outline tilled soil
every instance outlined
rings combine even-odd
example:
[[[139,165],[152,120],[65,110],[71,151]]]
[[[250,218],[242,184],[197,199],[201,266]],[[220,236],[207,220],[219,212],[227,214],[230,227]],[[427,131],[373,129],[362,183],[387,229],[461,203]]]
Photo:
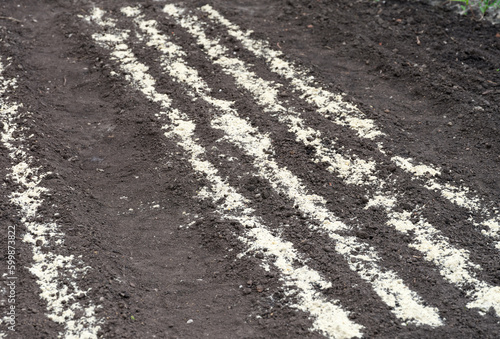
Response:
[[[500,29],[489,22],[459,15],[446,5],[437,8],[421,1],[217,1],[183,1],[178,19],[163,10],[172,1],[3,1],[0,5],[0,61],[3,66],[0,109],[3,133],[0,157],[1,195],[2,311],[1,338],[315,338],[325,337],[407,338],[497,338],[500,330],[500,264],[498,256],[500,210]],[[368,138],[334,114],[346,112],[343,104],[325,114],[311,98],[317,93],[303,95],[294,85],[294,80],[270,71],[269,62],[254,53],[204,10],[206,4],[271,48],[326,91],[343,94],[343,102],[353,104],[360,110],[348,113],[372,120],[380,134]],[[166,71],[163,50],[147,43],[147,33],[135,24],[133,17],[156,21],[158,31],[185,51],[181,56],[204,80],[210,91],[192,89]],[[244,86],[225,70],[223,61],[231,57],[243,61],[253,77],[276,89],[274,100],[285,107],[272,109]],[[373,162],[372,175],[355,182],[353,169],[344,177],[323,158],[314,161],[320,146],[343,155],[351,167],[359,159]],[[185,25],[189,16],[199,17],[207,37],[228,48],[226,56],[214,56]],[[154,80],[153,90],[145,87],[121,57],[125,44]],[[272,252],[277,242],[256,245],[259,227],[244,222],[250,217],[276,238],[293,247],[292,252]],[[347,318],[327,317],[331,309],[316,311],[307,302],[306,294],[319,303],[338,306]],[[15,197],[34,186],[47,188],[25,205],[16,203]],[[421,174],[405,168],[397,158],[439,169]],[[423,312],[414,311],[395,290],[404,285]],[[233,113],[242,119],[232,129],[250,134],[225,130],[223,118]],[[233,102],[231,113],[226,114],[206,97]],[[317,273],[307,284],[292,274],[306,268]],[[286,122],[286,115],[301,117],[297,134]],[[390,221],[402,214],[412,226],[391,226]],[[10,104],[22,104],[15,119],[8,122]],[[394,273],[394,285],[379,287],[388,271]],[[287,253],[291,270],[282,270],[279,253]],[[55,230],[37,233],[35,225],[57,224]],[[140,14],[125,15],[120,9],[135,5]],[[376,199],[385,195],[395,197],[390,207]],[[18,171],[23,160],[33,169],[33,173]],[[36,206],[34,214],[26,214],[23,206]],[[9,243],[9,230],[15,229],[15,244]],[[122,41],[111,41],[124,31],[129,33]],[[327,219],[342,228],[324,228]],[[257,146],[268,140],[263,157]],[[182,117],[176,122],[169,113],[179,111]],[[194,143],[205,150],[194,156]],[[214,175],[227,185],[214,186]],[[233,193],[221,194],[222,187],[231,187]],[[358,245],[344,251],[342,246],[351,242]],[[238,205],[235,192],[247,200]],[[16,126],[8,145],[9,127]],[[330,214],[326,219],[319,214],[322,208]],[[168,104],[153,93],[168,96]],[[16,79],[17,86],[8,86],[8,79]],[[15,173],[28,173],[23,182]],[[428,320],[426,311],[439,319]],[[14,305],[15,317],[7,316]],[[99,20],[96,7],[104,12]]]

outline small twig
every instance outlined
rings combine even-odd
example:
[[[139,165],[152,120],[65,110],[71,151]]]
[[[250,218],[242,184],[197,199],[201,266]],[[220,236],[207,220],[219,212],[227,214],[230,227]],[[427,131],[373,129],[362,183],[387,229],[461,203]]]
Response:
[[[14,17],[0,16],[0,19],[10,20],[13,21],[22,23],[21,22],[23,21],[13,18]]]

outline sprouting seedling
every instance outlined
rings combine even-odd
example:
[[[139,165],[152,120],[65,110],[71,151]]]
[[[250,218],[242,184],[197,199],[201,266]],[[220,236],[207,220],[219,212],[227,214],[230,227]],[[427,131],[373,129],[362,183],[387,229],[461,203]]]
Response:
[[[500,0],[481,0],[479,6],[479,8],[482,14],[484,15],[486,11],[490,8],[500,8]]]
[[[461,2],[460,7],[465,15],[467,12],[467,10],[470,6],[469,0],[451,0],[449,1],[456,2]]]
[[[457,2],[461,3],[460,6],[464,14],[467,14],[468,9],[477,8],[478,8],[481,13],[483,17],[488,9],[499,8],[500,8],[500,0],[479,0],[475,1],[469,0],[449,0],[452,2]]]

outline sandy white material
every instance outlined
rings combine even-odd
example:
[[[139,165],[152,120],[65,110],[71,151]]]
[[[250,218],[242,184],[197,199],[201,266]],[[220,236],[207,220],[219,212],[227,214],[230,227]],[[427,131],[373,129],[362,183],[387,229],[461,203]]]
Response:
[[[414,232],[414,239],[410,246],[419,250],[425,254],[425,258],[438,266],[443,277],[465,291],[472,300],[477,300],[479,295],[495,295],[497,288],[475,278],[474,270],[480,270],[480,267],[472,263],[466,250],[453,248],[449,240],[442,236],[438,230],[424,220],[417,224],[412,224],[407,215],[393,212],[394,202],[397,198],[389,191],[386,196],[374,196],[369,199],[368,206],[383,204],[389,218],[388,225],[393,226],[400,225],[397,230],[405,233],[409,230],[401,225],[411,225]],[[183,17],[178,23],[197,38],[197,43],[202,46],[212,60],[235,78],[236,82],[244,87],[255,96],[260,104],[272,110],[284,109],[278,101],[276,95],[270,95],[272,88],[266,88],[266,83],[261,79],[257,78],[244,67],[242,62],[236,59],[227,57],[227,51],[219,46],[218,41],[208,38],[204,33],[204,29],[195,17],[183,12],[182,17],[175,12],[175,5],[166,5],[168,13],[178,18]],[[399,162],[401,167],[417,176],[430,175],[434,176],[440,173],[438,169],[423,165],[413,166],[409,160],[394,157],[392,161]],[[479,301],[474,301],[469,304],[474,305],[484,311],[495,305],[495,301],[490,301],[482,306]],[[227,123],[226,132],[235,131],[228,126],[240,126],[238,122]],[[373,188],[378,189],[384,186],[383,182],[372,181]],[[254,131],[247,130],[246,135],[253,135],[262,140],[266,140]],[[273,154],[272,150],[266,149],[266,154]],[[263,159],[259,157],[258,163],[266,163]],[[249,147],[253,150],[257,149],[255,144]],[[263,94],[262,89],[268,95],[262,98]],[[382,197],[386,200],[384,205],[384,200],[378,201]],[[493,307],[498,310],[498,305]],[[345,183],[350,183],[347,179]]]
[[[407,159],[400,157],[393,157],[391,160],[404,170],[413,174],[419,179],[423,180],[426,188],[440,193],[445,198],[451,202],[459,206],[477,214],[484,221],[478,222],[473,220],[473,224],[477,227],[482,229],[483,234],[494,239],[496,248],[500,250],[500,213],[499,209],[495,207],[491,208],[484,207],[484,204],[478,196],[467,187],[454,185],[450,183],[440,183],[437,177],[441,174],[440,170],[423,164],[414,165],[412,159]]]
[[[214,64],[219,65],[225,73],[234,78],[238,86],[250,92],[258,104],[263,107],[264,111],[270,114],[277,114],[280,121],[286,125],[291,133],[295,134],[296,141],[312,149],[315,162],[327,163],[329,171],[338,175],[348,183],[363,185],[370,181],[376,180],[374,174],[375,162],[361,159],[354,155],[345,156],[340,153],[332,146],[326,147],[320,131],[307,127],[307,123],[301,118],[301,114],[290,108],[285,108],[286,104],[278,98],[279,86],[272,82],[264,80],[256,75],[245,62],[231,56],[227,48],[220,44],[218,40],[208,38],[196,17],[185,15],[182,19],[187,30],[196,37],[198,42]]]
[[[64,239],[64,235],[55,222],[49,221],[44,222],[36,221],[39,215],[38,209],[44,202],[42,195],[47,189],[41,186],[41,182],[46,173],[33,166],[34,160],[24,149],[27,139],[23,128],[18,125],[18,120],[24,118],[20,111],[21,105],[8,100],[3,96],[10,90],[16,90],[16,79],[7,79],[3,78],[4,66],[0,61],[0,120],[3,124],[3,128],[0,132],[2,145],[8,150],[12,165],[9,176],[18,188],[10,196],[11,203],[19,208],[21,223],[26,231],[22,241],[30,244],[34,262],[27,268],[35,277],[40,290],[40,296],[47,304],[47,317],[65,328],[58,337],[70,339],[75,338],[96,339],[100,322],[95,316],[96,306],[92,302],[88,302],[84,305],[78,300],[86,295],[88,291],[81,290],[78,285],[78,280],[83,277],[88,267],[84,267],[80,260],[71,255],[61,255],[54,251],[50,251],[48,245],[60,245]]]
[[[394,212],[393,208],[396,203],[396,199],[391,197],[378,196],[367,204],[366,208],[376,206],[385,208],[390,219],[386,223],[403,233],[408,234],[413,231],[413,241],[408,245],[424,254],[425,260],[432,262],[438,267],[441,275],[448,281],[466,293],[467,297],[471,300],[466,306],[470,308],[477,308],[484,312],[488,312],[492,306],[498,316],[500,316],[500,287],[491,285],[481,280],[477,276],[477,272],[483,270],[480,266],[472,262],[468,251],[464,249],[459,249],[451,245],[449,240],[423,218],[419,216],[414,222],[410,212]]]
[[[209,19],[226,27],[228,34],[236,39],[248,50],[258,57],[265,60],[272,71],[289,80],[292,86],[301,93],[304,100],[317,106],[320,113],[327,113],[339,116],[334,122],[341,124],[343,118],[351,128],[357,132],[360,137],[371,139],[384,135],[375,126],[372,120],[368,119],[353,105],[343,102],[342,97],[326,90],[311,76],[307,75],[306,71],[298,68],[292,63],[287,61],[281,51],[270,48],[267,42],[251,38],[252,31],[243,32],[240,28],[225,18],[210,5],[205,5],[200,9],[208,15]],[[443,184],[432,178],[440,173],[431,166],[421,164],[412,166],[411,160],[400,157],[395,157],[391,159],[401,168],[413,174],[418,177],[427,176],[426,188],[440,192],[443,197],[460,206],[478,214],[483,221],[478,223],[474,223],[477,227],[482,229],[482,233],[494,239],[496,247],[500,250],[500,211],[497,207],[491,208],[481,206],[481,200],[476,193],[466,187],[461,187],[447,183]],[[379,149],[382,154],[386,154],[382,142],[378,142]]]
[[[251,250],[262,251],[266,263],[271,261],[271,256],[275,256],[271,263],[281,272],[284,285],[288,287],[288,293],[294,295],[298,301],[295,307],[312,315],[314,329],[332,338],[346,338],[361,337],[361,326],[348,319],[348,312],[344,311],[337,301],[328,301],[316,291],[316,284],[322,289],[329,288],[331,284],[322,279],[319,273],[302,264],[293,264],[296,260],[301,261],[291,243],[285,241],[274,235],[262,224],[258,218],[252,215],[253,210],[247,206],[247,202],[245,198],[223,180],[217,173],[217,169],[204,158],[205,149],[195,141],[194,132],[196,125],[186,115],[171,107],[171,101],[166,95],[158,93],[155,89],[155,81],[147,72],[147,66],[139,62],[123,40],[116,44],[120,36],[124,36],[123,32],[117,32],[104,35],[98,33],[93,35],[95,39],[111,51],[112,59],[117,62],[122,71],[128,74],[127,80],[149,99],[161,106],[160,119],[166,119],[170,122],[164,127],[171,130],[166,136],[174,136],[179,139],[178,143],[185,151],[194,170],[205,175],[210,184],[207,188],[200,192],[201,197],[210,199],[219,206],[219,212],[224,218],[236,220],[246,227],[244,232],[240,239],[249,246]],[[129,14],[134,12],[127,9],[123,13]],[[110,34],[115,36],[106,39]]]
[[[442,325],[436,308],[423,306],[419,296],[408,288],[395,272],[382,270],[377,264],[379,260],[377,253],[371,248],[354,237],[340,236],[337,232],[349,228],[337,218],[326,208],[324,199],[314,194],[310,194],[297,177],[285,168],[281,168],[271,156],[274,152],[271,146],[271,140],[250,125],[248,121],[239,118],[237,112],[223,106],[217,107],[222,114],[212,120],[212,126],[225,132],[227,140],[237,145],[249,155],[254,158],[254,166],[262,178],[270,182],[273,188],[290,199],[298,210],[319,223],[318,227],[310,226],[325,232],[335,241],[335,249],[346,258],[351,269],[361,276],[366,282],[370,284],[383,301],[394,308],[393,313],[403,321],[434,326]],[[244,82],[251,82],[249,92],[256,92],[256,88],[264,84],[254,84],[248,78],[256,78],[248,73],[242,62],[236,59],[229,60],[223,53],[217,41],[208,39],[204,33],[199,21],[193,16],[186,14],[181,15],[181,11],[175,5],[166,5],[163,11],[175,18],[180,25],[197,38],[197,43],[202,46],[213,59],[234,74],[235,78],[241,76],[247,78]],[[264,105],[275,105],[275,98],[271,95],[267,95],[262,100]],[[236,65],[237,69],[233,70],[230,65]],[[209,95],[201,93],[202,99]],[[359,250],[363,255],[354,254]]]
[[[116,21],[110,18],[103,19],[104,14],[105,16],[105,11],[99,8],[95,7],[96,8],[93,8],[90,14],[86,16],[82,15],[78,16],[82,18],[89,23],[95,23],[101,26],[111,27],[115,27],[116,23]]]
[[[357,107],[342,100],[342,96],[330,92],[324,89],[315,81],[314,77],[308,75],[303,71],[298,69],[291,63],[285,60],[282,52],[269,48],[266,42],[253,39],[250,37],[251,31],[245,33],[236,25],[230,22],[209,5],[206,5],[200,9],[207,13],[209,18],[221,24],[227,28],[230,35],[236,39],[247,49],[259,57],[263,58],[268,63],[271,70],[276,73],[291,81],[292,86],[298,91],[302,93],[302,97],[306,102],[317,105],[319,109],[318,113],[327,114],[333,116],[336,123],[343,125],[347,125],[357,132],[360,137],[371,139],[384,134],[377,129],[373,121],[365,117]]]

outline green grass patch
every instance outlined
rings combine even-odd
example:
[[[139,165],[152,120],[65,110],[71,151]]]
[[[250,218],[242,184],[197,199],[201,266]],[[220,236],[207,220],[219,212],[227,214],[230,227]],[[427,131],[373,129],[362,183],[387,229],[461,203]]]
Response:
[[[479,11],[483,17],[488,10],[500,9],[500,0],[451,0],[449,1],[459,3],[464,15],[470,12],[474,13],[474,10],[479,10]]]

